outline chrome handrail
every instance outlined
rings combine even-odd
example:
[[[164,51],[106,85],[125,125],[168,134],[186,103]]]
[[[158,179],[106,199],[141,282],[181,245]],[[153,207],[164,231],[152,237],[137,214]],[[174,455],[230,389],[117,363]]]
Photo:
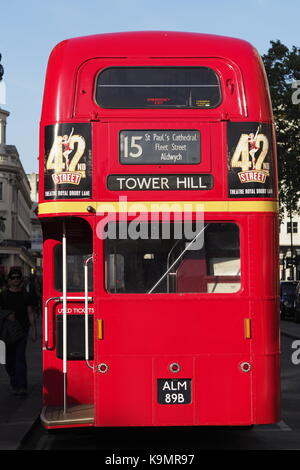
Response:
[[[89,261],[93,260],[93,255],[85,259],[84,270],[85,294],[85,361],[89,368],[94,369],[94,368],[89,362],[89,341],[88,320],[88,265]]]
[[[187,243],[185,248],[175,260],[172,264],[161,277],[153,286],[147,293],[149,294],[153,292],[155,289],[161,282],[169,273],[171,270],[176,264],[183,256],[185,253],[195,241],[205,230],[208,226],[210,224],[206,224],[208,225],[205,225],[191,241],[192,242]]]

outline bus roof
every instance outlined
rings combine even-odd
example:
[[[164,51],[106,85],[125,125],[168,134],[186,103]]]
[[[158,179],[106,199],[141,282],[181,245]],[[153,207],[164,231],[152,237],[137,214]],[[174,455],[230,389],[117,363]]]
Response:
[[[269,120],[271,109],[266,77],[260,56],[255,48],[249,42],[239,39],[215,35],[184,32],[160,31],[143,31],[139,32],[130,32],[112,33],[86,36],[64,40],[55,47],[50,55],[46,77],[42,117],[42,121],[52,121],[54,116],[53,110],[56,109],[55,121],[72,116],[74,101],[74,90],[72,86],[76,81],[78,72],[82,65],[93,59],[129,59],[128,66],[130,65],[130,60],[169,59],[186,59],[201,58],[222,59],[230,65],[239,68],[246,90],[246,97],[249,112],[248,119],[256,119],[258,113],[260,120]],[[60,112],[58,112],[58,95],[63,102],[59,104]]]
[[[164,31],[142,31],[140,32],[128,32],[101,34],[68,39],[58,44],[56,47],[65,49],[68,55],[70,54],[79,61],[94,57],[214,57],[224,57],[233,59],[239,59],[242,53],[257,53],[252,45],[246,41],[239,39],[228,37],[215,35],[195,33]]]

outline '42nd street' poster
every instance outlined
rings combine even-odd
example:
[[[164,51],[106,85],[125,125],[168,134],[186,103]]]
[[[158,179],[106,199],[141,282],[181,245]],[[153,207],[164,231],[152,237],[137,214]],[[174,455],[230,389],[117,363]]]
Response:
[[[45,153],[44,184],[45,188],[44,199],[84,199],[92,197],[92,160],[91,137],[91,126],[87,123],[64,123],[60,124],[46,126],[45,131]]]
[[[228,197],[233,198],[268,198],[276,196],[274,191],[272,129],[271,124],[252,122],[239,122],[235,123],[228,123],[227,131],[228,153]]]

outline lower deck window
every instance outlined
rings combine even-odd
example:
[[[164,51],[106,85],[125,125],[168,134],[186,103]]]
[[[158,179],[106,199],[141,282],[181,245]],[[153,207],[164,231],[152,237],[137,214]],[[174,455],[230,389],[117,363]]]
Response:
[[[109,293],[229,293],[236,292],[241,288],[240,271],[240,244],[239,229],[237,225],[232,223],[207,223],[190,239],[178,236],[178,231],[175,222],[171,227],[169,238],[158,238],[129,239],[118,238],[105,240],[105,262],[106,288]],[[141,233],[154,233],[149,224],[145,223]],[[163,224],[159,224],[159,233],[163,232]],[[119,233],[118,230],[112,230],[113,233]]]

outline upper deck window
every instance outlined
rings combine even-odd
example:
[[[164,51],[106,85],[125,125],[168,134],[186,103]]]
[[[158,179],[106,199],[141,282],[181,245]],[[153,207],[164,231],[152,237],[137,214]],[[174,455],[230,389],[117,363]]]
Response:
[[[96,100],[97,104],[104,108],[139,108],[143,109],[164,108],[194,108],[198,109],[213,108],[217,107],[221,101],[221,90],[219,80],[217,74],[211,69],[207,67],[116,67],[106,69],[100,73],[97,79],[96,94]]]

